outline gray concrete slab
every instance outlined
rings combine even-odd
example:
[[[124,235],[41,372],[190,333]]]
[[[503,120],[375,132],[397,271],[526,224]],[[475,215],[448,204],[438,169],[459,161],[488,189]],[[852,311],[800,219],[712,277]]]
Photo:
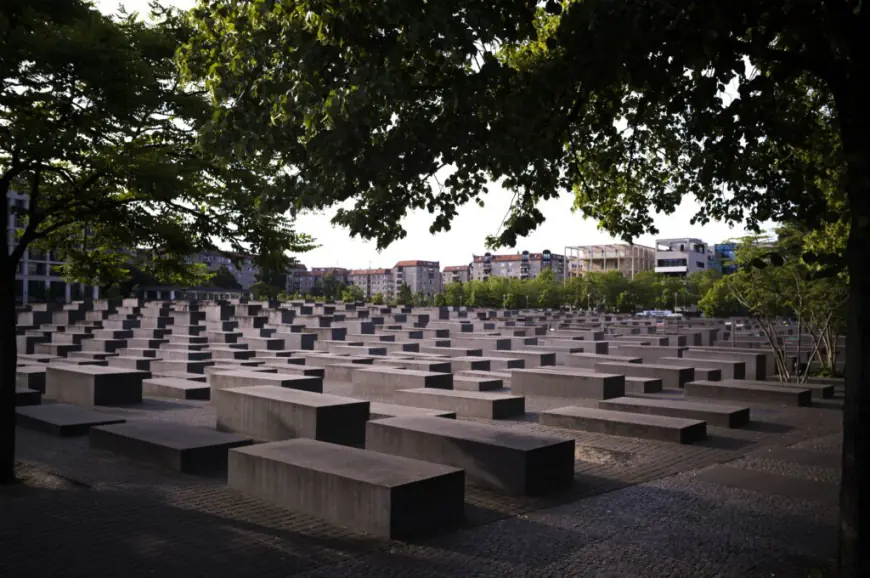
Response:
[[[811,390],[807,389],[760,385],[748,385],[737,383],[731,383],[700,381],[686,383],[685,390],[687,398],[705,398],[753,403],[795,406],[806,406],[811,404]]]
[[[171,423],[161,423],[153,421],[130,421],[125,423],[91,427],[89,431],[89,443],[92,448],[114,452],[129,458],[150,462],[187,474],[218,474],[225,473],[227,468],[227,453],[230,449],[250,445],[253,441],[242,436],[216,431],[212,429]]]
[[[539,423],[549,426],[612,435],[681,443],[692,443],[706,438],[706,423],[699,420],[615,411],[576,406],[570,406],[543,411],[538,414]]]
[[[719,404],[672,400],[645,398],[632,398],[626,397],[600,401],[598,405],[600,409],[694,419],[704,421],[713,426],[728,428],[742,427],[750,422],[750,409],[746,407]]]
[[[229,487],[246,495],[258,498],[290,510],[303,512],[358,531],[385,538],[404,539],[431,534],[458,524],[462,519],[464,511],[464,474],[461,469],[398,456],[301,439],[267,444],[232,450],[230,454],[228,478]]]
[[[571,485],[574,478],[574,441],[487,424],[463,421],[453,421],[427,417],[397,417],[367,422],[366,447],[374,451],[426,460],[465,469],[469,481],[512,494],[540,494],[557,492]]]
[[[148,396],[163,397],[192,400],[210,400],[210,387],[204,383],[190,380],[175,378],[160,377],[143,380],[143,395]]]
[[[91,427],[126,422],[125,418],[73,405],[56,403],[30,406],[16,408],[16,425],[20,427],[35,430],[52,435],[64,437],[82,435],[86,434]]]
[[[261,441],[278,441],[300,437],[347,445],[363,445],[365,438],[365,423],[369,418],[369,402],[362,400],[268,385],[213,390],[212,400],[215,405],[218,430],[236,433]]]
[[[395,392],[395,400],[406,405],[456,412],[458,416],[491,419],[504,419],[525,415],[525,397],[501,393],[479,391],[449,390],[430,388],[402,389]]]

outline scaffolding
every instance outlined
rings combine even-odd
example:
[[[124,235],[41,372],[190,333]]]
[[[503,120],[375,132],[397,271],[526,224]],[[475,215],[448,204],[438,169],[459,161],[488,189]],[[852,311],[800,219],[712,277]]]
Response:
[[[620,271],[626,277],[632,279],[636,273],[654,270],[656,249],[650,246],[622,244],[611,244],[572,246],[565,246],[565,254],[567,262],[566,280],[572,277],[579,277],[591,272]]]

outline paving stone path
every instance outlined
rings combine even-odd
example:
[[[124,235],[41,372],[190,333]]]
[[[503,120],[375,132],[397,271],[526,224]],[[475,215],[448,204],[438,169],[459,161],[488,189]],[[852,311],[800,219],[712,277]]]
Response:
[[[740,578],[826,576],[836,552],[836,499],[839,480],[840,412],[835,409],[815,408],[772,408],[755,413],[753,426],[739,430],[712,429],[709,441],[689,446],[570,431],[560,434],[577,440],[576,487],[566,494],[545,498],[513,498],[469,487],[466,528],[438,538],[409,544],[374,539],[244,497],[227,489],[224,480],[187,476],[88,448],[87,438],[62,439],[27,430],[19,430],[18,444],[27,484],[0,490],[0,576],[21,577],[253,577],[308,576],[312,577],[467,576],[711,577]],[[214,426],[214,409],[205,402],[150,399],[134,409],[111,408],[110,412],[137,418]],[[530,398],[529,412],[566,404],[564,400]],[[543,430],[529,419],[498,423],[532,431]],[[343,394],[344,384],[327,383],[324,391]]]

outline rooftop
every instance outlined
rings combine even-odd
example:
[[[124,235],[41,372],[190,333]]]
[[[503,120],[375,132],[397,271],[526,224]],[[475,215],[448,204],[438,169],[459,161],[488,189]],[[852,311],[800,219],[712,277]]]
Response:
[[[385,275],[391,273],[390,269],[382,269],[360,269],[350,270],[349,273],[351,275]]]
[[[393,266],[398,267],[439,267],[440,263],[436,261],[408,260],[406,261],[399,261]]]

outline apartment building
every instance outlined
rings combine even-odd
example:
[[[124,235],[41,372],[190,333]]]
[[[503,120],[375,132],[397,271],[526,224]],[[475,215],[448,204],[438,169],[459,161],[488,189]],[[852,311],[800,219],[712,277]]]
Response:
[[[16,272],[15,291],[17,303],[22,304],[37,302],[69,302],[74,300],[99,299],[99,288],[83,284],[66,282],[62,275],[64,262],[63,250],[42,251],[37,249],[28,249],[23,255]],[[7,238],[11,252],[17,245],[16,230],[25,226],[21,215],[29,208],[29,195],[10,191],[7,195],[8,217],[6,228]]]
[[[327,276],[331,276],[337,282],[345,285],[349,284],[350,270],[345,268],[337,267],[313,267],[310,272],[316,277],[321,278]]]
[[[215,251],[204,251],[192,257],[192,261],[205,264],[209,271],[216,271],[222,266],[227,268],[229,272],[233,274],[243,289],[249,289],[256,281],[256,277],[259,272],[259,268],[255,265],[253,256],[234,253]],[[238,266],[233,262],[238,261]]]
[[[737,243],[733,242],[727,242],[714,245],[715,267],[723,273],[728,274],[735,272],[738,267],[734,264],[735,254],[737,247]]]
[[[470,281],[472,278],[472,264],[467,265],[457,266],[446,266],[441,273],[442,288],[446,284],[458,282],[463,283]]]
[[[290,294],[297,293],[304,295],[312,293],[317,283],[325,277],[330,275],[334,278],[335,282],[345,285],[351,284],[350,275],[351,271],[349,269],[337,267],[314,267],[309,270],[303,263],[296,263],[287,269],[286,292]]]
[[[442,282],[439,261],[434,261],[408,260],[410,261],[400,261],[395,264],[392,270],[396,294],[403,283],[408,285],[412,294],[422,293],[430,296],[441,292]]]
[[[359,269],[349,271],[348,279],[349,283],[360,287],[367,299],[372,298],[375,294],[380,293],[386,298],[392,298],[395,293],[395,283],[393,279],[393,269]]]
[[[671,276],[685,276],[714,267],[715,259],[713,253],[704,241],[694,238],[678,238],[674,239],[661,239],[656,241],[656,263],[655,272]]]
[[[655,247],[617,243],[612,244],[577,246],[566,247],[567,269],[569,277],[583,276],[587,273],[594,272],[619,271],[627,278],[632,279],[636,273],[644,271],[653,271],[656,266],[656,251]]]
[[[516,254],[494,255],[487,253],[481,256],[474,255],[471,267],[471,278],[475,280],[484,281],[493,276],[521,279],[533,279],[539,276],[544,269],[552,269],[556,281],[564,281],[566,273],[566,255],[555,254],[546,249],[540,253],[532,253],[525,251]]]

